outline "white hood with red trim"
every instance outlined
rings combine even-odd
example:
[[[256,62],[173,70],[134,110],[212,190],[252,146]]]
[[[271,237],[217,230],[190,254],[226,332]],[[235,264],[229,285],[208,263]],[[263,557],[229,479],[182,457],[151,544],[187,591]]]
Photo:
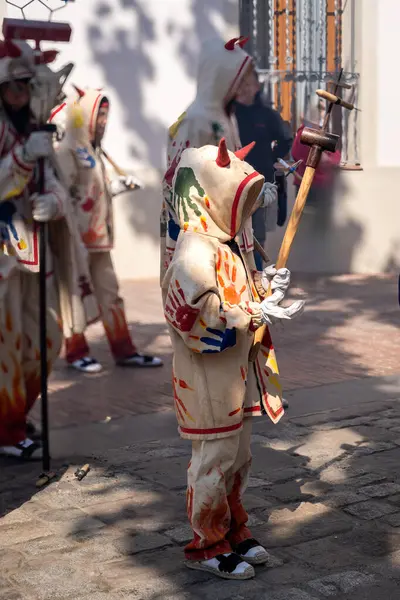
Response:
[[[242,46],[246,40],[237,39],[226,43],[217,38],[208,41],[204,43],[200,56],[197,79],[197,91],[195,104],[199,104],[206,109],[224,109],[229,102],[233,99],[247,67],[252,63],[252,58],[243,50]]]
[[[92,145],[91,143],[94,138],[97,117],[101,101],[106,95],[104,90],[86,89],[81,91],[81,97],[77,92],[74,97],[68,99],[64,108],[52,117],[54,121],[65,119],[64,124],[65,130],[64,135],[65,143],[72,148],[80,147],[92,152]]]
[[[256,203],[265,178],[257,172],[248,164],[226,149],[225,140],[221,140],[219,147],[210,145],[199,148],[189,148],[183,152],[173,182],[173,193],[171,201],[171,208],[178,217],[181,230],[195,232],[214,237],[224,242],[234,238],[242,229],[246,220],[257,208]]]

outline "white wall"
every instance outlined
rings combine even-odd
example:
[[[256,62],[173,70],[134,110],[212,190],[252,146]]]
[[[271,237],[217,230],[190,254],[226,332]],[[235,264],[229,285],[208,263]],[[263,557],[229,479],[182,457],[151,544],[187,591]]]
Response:
[[[55,66],[72,60],[76,65],[70,80],[80,86],[105,87],[112,103],[109,124],[104,146],[121,168],[134,170],[147,187],[144,191],[118,199],[115,203],[117,241],[114,255],[120,278],[138,278],[157,277],[159,270],[159,213],[161,198],[160,180],[164,167],[165,144],[167,129],[194,98],[196,63],[201,41],[219,33],[228,39],[236,34],[238,18],[237,0],[76,0],[55,14],[59,20],[71,22],[74,34],[70,44],[60,46],[61,54]],[[33,5],[27,9],[27,18],[46,18],[47,12],[39,5]],[[7,16],[18,17],[18,10],[7,6]]]

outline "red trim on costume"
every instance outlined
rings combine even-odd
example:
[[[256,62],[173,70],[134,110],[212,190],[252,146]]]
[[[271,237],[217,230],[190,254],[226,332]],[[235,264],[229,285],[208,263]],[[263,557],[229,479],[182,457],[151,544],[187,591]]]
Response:
[[[247,56],[243,62],[232,83],[225,97],[225,98],[229,97],[230,93],[232,89],[235,85],[244,68],[247,64],[248,62],[252,61],[252,58],[249,56]]]
[[[58,113],[59,112],[66,106],[66,102],[64,102],[51,113],[49,121],[51,122]]]
[[[92,139],[94,135],[93,126],[93,120],[95,111],[98,103],[103,96],[102,94],[99,94],[96,99],[93,106],[90,119],[89,128],[89,133]]]
[[[245,407],[244,410],[245,413],[251,413],[260,412],[261,414],[261,407],[257,406],[252,406],[254,407]]]
[[[247,176],[240,184],[236,192],[232,209],[231,218],[231,229],[230,234],[233,238],[236,234],[236,220],[238,205],[243,191],[246,186],[251,180],[259,175],[258,171],[254,171],[254,172]]]
[[[222,433],[232,431],[238,429],[242,426],[242,422],[233,425],[224,427],[217,428],[203,429],[199,429],[185,428],[180,425],[180,429],[183,433],[194,434],[205,434]]]

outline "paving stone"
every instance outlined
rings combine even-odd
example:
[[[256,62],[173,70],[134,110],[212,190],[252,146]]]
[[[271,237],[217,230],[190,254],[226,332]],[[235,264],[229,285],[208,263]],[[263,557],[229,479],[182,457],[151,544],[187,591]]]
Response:
[[[256,477],[250,477],[249,480],[248,485],[248,489],[267,487],[271,485],[271,481],[266,480],[268,479],[263,479]]]
[[[298,447],[296,451],[298,455],[306,457],[308,461],[308,467],[314,469],[320,469],[325,468],[325,465],[330,465],[334,459],[338,459],[343,456],[347,446],[355,449],[356,445],[363,441],[363,437],[351,429],[342,429],[344,430],[323,431],[317,431],[311,436],[307,438],[303,444]]]
[[[125,536],[114,543],[116,547],[121,554],[128,555],[135,554],[144,551],[152,550],[171,545],[172,543],[168,537],[157,533],[151,533],[147,534],[142,534]]]
[[[261,600],[317,600],[315,596],[310,594],[299,588],[283,588],[279,591],[268,592],[258,598]]]
[[[272,484],[279,483],[284,483],[291,480],[296,479],[300,479],[310,474],[308,471],[302,467],[290,467],[283,469],[275,470],[268,473],[268,476]]]
[[[271,514],[267,525],[259,528],[258,538],[267,548],[284,547],[299,543],[311,539],[315,539],[342,532],[351,530],[353,526],[352,520],[342,513],[320,504],[306,503],[302,503],[298,506],[295,505],[291,508],[287,508],[279,510],[274,510]]]
[[[348,419],[337,421],[332,421],[328,423],[317,424],[312,427],[315,430],[327,431],[335,429],[340,429],[363,426],[370,424],[374,426],[377,424],[376,416],[372,415],[366,415],[366,416],[354,418],[355,419]]]
[[[362,488],[362,493],[370,497],[384,498],[382,497],[393,495],[400,492],[400,484],[392,482],[383,482],[378,484],[366,486]]]
[[[297,481],[293,480],[282,484],[276,484],[271,488],[270,493],[273,497],[277,498],[284,503],[288,502],[305,501],[309,500],[313,496],[311,493],[307,493],[303,492],[303,487]]]
[[[250,600],[261,599],[269,600],[269,596],[266,596],[265,588],[258,582],[256,578],[249,580],[240,581],[220,580],[211,575],[209,578],[210,584],[195,585],[190,588],[198,597],[207,600]]]
[[[31,595],[27,596],[26,592],[21,593],[18,589],[9,587],[7,583],[2,584],[0,579],[0,600],[33,600],[33,597]]]
[[[340,508],[352,504],[368,500],[368,496],[358,491],[343,490],[343,491],[336,492],[328,495],[322,499],[321,498],[322,503],[333,508]]]
[[[174,541],[178,543],[186,543],[190,541],[193,537],[193,533],[191,528],[189,524],[184,524],[169,530],[165,531],[165,535],[170,538]]]
[[[393,527],[400,527],[400,513],[396,513],[394,514],[390,514],[382,518],[382,521]]]
[[[21,526],[21,524],[17,523],[0,527],[0,548],[12,545],[20,542],[24,542],[49,535],[51,535],[51,532],[45,524],[38,521],[31,520],[25,523]]]
[[[337,571],[350,568],[364,568],[366,561],[365,556],[357,551],[356,548],[347,542],[351,539],[351,533],[343,533],[309,541],[279,549],[280,554],[283,558],[285,562],[290,560],[290,564],[298,567],[303,566],[305,575],[298,576],[289,583],[294,581],[298,584],[302,584],[307,581],[319,578],[327,569]],[[314,572],[314,575],[308,576],[306,574],[311,568]]]
[[[373,575],[363,573],[356,571],[349,571],[332,575],[331,575],[312,581],[307,585],[320,594],[327,597],[337,595],[339,592],[344,593],[352,592],[358,588],[368,586],[373,584],[375,579]]]
[[[365,473],[352,477],[348,482],[353,488],[358,487],[362,487],[374,483],[385,481],[386,477],[384,475],[377,473]],[[362,492],[362,488],[360,491]]]
[[[386,498],[386,501],[397,506],[400,506],[400,494],[396,494]]]
[[[58,535],[49,535],[49,536],[38,538],[14,545],[11,548],[25,554],[27,558],[38,555],[50,554],[58,551],[69,550],[75,548],[75,543],[71,540]]]
[[[376,519],[388,514],[393,513],[397,511],[396,507],[387,503],[370,500],[371,501],[362,502],[345,507],[344,509],[346,512],[364,520],[371,520]]]
[[[90,572],[87,565],[83,569],[81,563],[74,566],[64,564],[57,560],[57,565],[53,559],[52,563],[45,563],[41,566],[20,572],[10,577],[13,583],[37,600],[46,600],[74,598],[79,594],[82,595],[100,591],[107,591],[106,585],[97,577],[94,577]]]
[[[1,574],[5,576],[17,570],[21,567],[24,562],[24,558],[23,554],[19,552],[15,549],[9,547],[5,549],[0,548],[0,570]]]

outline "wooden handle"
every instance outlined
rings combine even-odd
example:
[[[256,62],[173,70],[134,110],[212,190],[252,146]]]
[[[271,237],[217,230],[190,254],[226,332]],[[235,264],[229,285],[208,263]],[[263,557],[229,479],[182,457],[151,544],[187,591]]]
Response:
[[[353,110],[355,108],[353,104],[347,102],[341,98],[325,90],[319,89],[317,91],[316,89],[316,94],[320,97],[334,104],[340,105],[349,110]]]
[[[114,169],[118,175],[123,177],[127,176],[127,173],[120,168],[107,153],[103,150],[102,149],[102,153],[106,159]]]
[[[291,247],[298,229],[300,221],[314,177],[315,171],[312,167],[307,167],[304,174],[288,224],[281,246],[276,264],[277,269],[286,267],[290,252]],[[266,324],[256,330],[254,338],[254,342],[249,354],[249,362],[255,362],[259,349],[266,330]],[[272,294],[270,288],[266,294],[266,298]]]

